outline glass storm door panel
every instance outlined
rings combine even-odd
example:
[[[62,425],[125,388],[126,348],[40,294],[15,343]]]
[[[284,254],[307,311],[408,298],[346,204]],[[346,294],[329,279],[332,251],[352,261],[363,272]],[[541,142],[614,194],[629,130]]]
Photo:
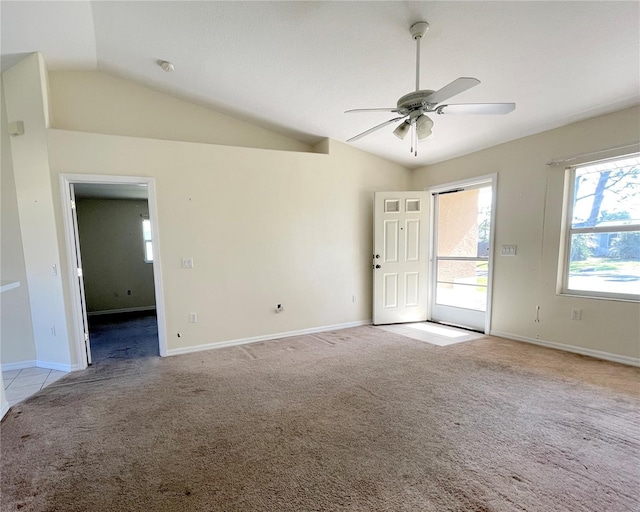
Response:
[[[374,325],[408,322],[426,321],[428,308],[427,291],[428,269],[428,218],[429,196],[427,192],[376,192],[374,198],[374,252],[372,261],[374,274],[373,313],[373,321]]]
[[[434,195],[434,226],[433,249],[434,259],[431,295],[431,317],[433,321],[457,325],[484,332],[487,307],[489,279],[489,259],[492,199],[492,187],[488,185],[477,185],[469,188],[462,188]]]

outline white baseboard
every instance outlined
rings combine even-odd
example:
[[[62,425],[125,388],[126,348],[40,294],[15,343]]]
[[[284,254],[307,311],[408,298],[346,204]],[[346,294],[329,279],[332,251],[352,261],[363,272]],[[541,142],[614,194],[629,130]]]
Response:
[[[38,366],[36,365],[37,361],[35,360],[27,360],[11,363],[3,363],[1,366],[3,372],[5,371],[18,370]]]
[[[9,410],[10,408],[10,406],[7,401],[3,406],[1,410],[0,408],[0,421],[2,420]]]
[[[339,330],[349,328],[367,325],[371,325],[371,320],[367,320],[333,325],[272,334],[253,337],[225,341],[174,349],[167,350],[167,356],[171,356],[209,350],[254,343],[271,340],[291,337],[335,330]]]
[[[79,369],[79,365],[64,364],[60,363],[36,360],[28,360],[12,363],[3,363],[1,366],[3,372],[13,370],[18,370],[28,368],[36,367],[61,371],[66,372],[70,372]]]
[[[152,311],[156,311],[156,305],[152,306],[146,306],[126,308],[97,311],[88,312],[86,316],[96,316],[112,314],[125,313],[133,312]]]
[[[68,373],[75,370],[79,368],[78,365],[66,364],[52,362],[42,361],[36,361],[36,366],[40,368],[50,369],[64,372]]]
[[[640,367],[640,358],[626,356],[570,345],[560,343],[537,339],[521,336],[509,333],[492,330],[489,335],[501,337],[514,340],[542,346],[549,348],[575,353],[595,358],[633,366]]]

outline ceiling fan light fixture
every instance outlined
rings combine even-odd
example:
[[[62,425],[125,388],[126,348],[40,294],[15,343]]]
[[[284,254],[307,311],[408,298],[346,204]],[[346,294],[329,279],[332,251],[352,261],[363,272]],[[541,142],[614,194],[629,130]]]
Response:
[[[432,134],[432,128],[434,124],[432,120],[427,116],[423,114],[418,117],[416,121],[416,126],[418,138],[420,141],[428,137]]]
[[[409,121],[403,121],[403,122],[399,124],[393,132],[393,134],[397,137],[402,140],[405,138],[408,133],[410,129],[410,125]]]

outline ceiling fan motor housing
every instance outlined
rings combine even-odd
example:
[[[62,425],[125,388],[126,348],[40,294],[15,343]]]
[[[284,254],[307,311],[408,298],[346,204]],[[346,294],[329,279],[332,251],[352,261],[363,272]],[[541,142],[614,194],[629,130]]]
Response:
[[[433,90],[418,90],[405,95],[400,98],[397,103],[397,109],[403,112],[406,111],[407,113],[421,108],[431,106],[431,105],[425,102],[425,98],[426,98],[434,92]]]

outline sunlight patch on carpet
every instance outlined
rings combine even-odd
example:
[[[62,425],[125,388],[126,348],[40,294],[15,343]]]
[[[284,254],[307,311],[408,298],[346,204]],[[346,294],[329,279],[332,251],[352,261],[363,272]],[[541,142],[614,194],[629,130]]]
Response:
[[[463,342],[475,340],[483,338],[483,334],[469,331],[452,327],[425,322],[413,323],[379,326],[376,328],[386,331],[439,346],[445,346]]]

